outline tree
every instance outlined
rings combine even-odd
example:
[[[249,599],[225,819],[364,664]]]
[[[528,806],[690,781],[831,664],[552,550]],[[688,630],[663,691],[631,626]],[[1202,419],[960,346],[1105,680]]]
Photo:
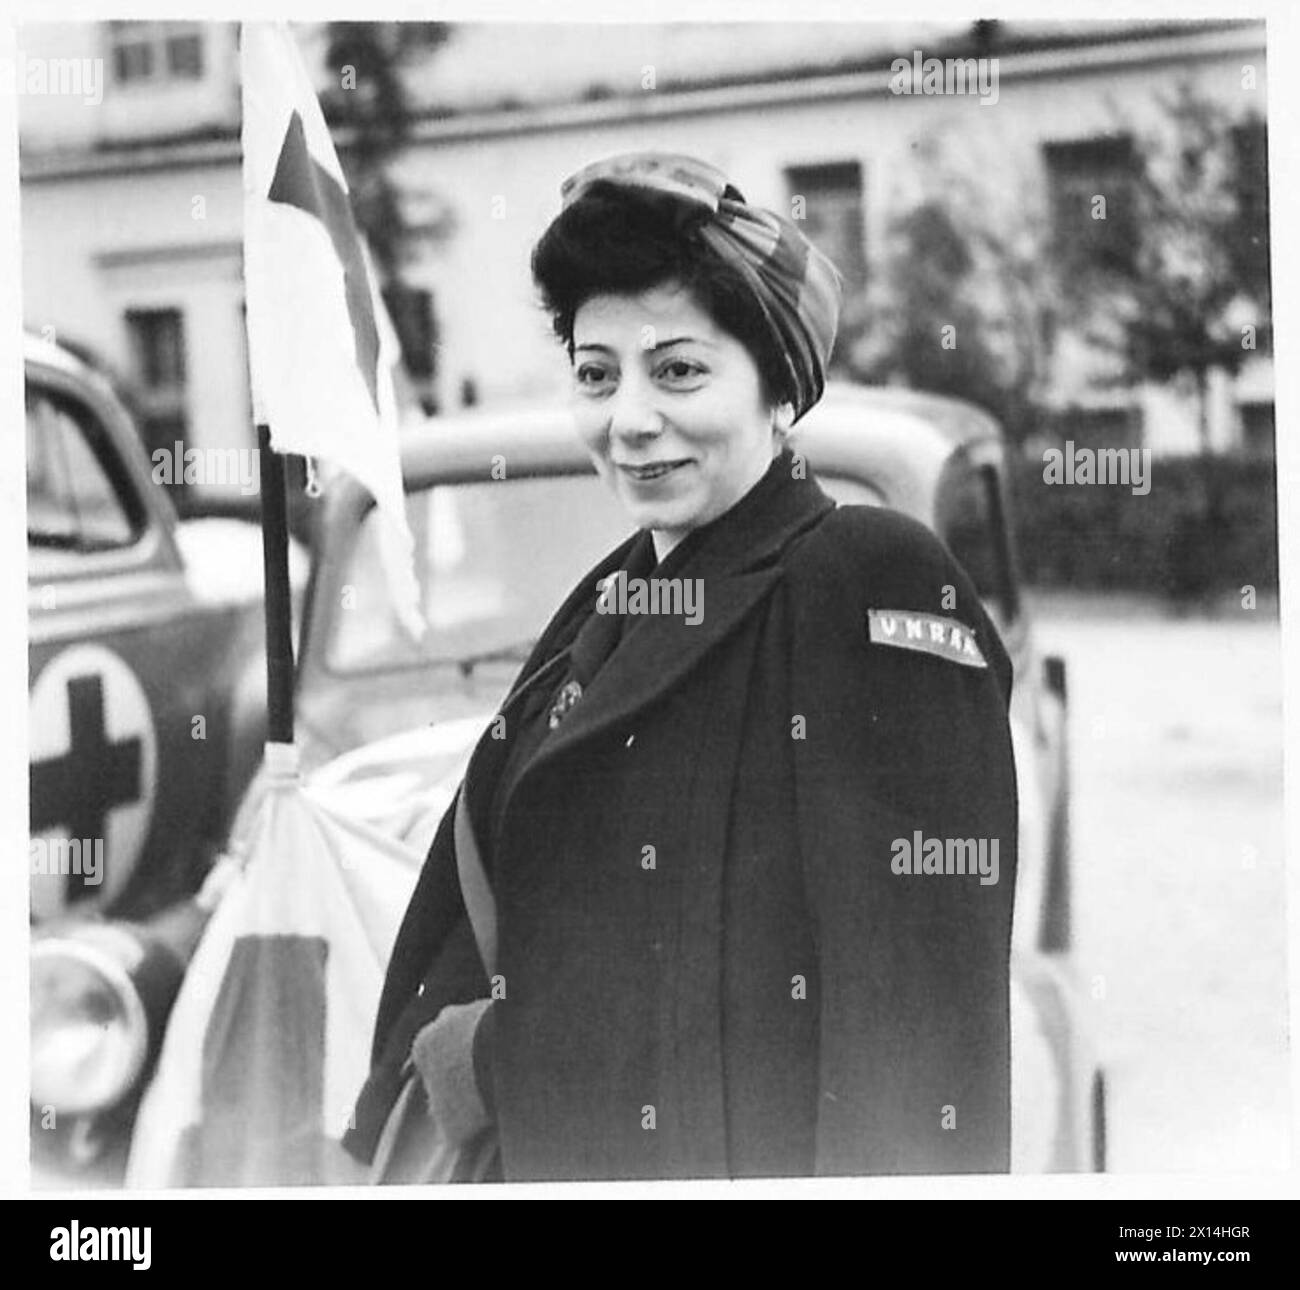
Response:
[[[444,213],[434,224],[413,222],[408,214],[413,199],[425,193],[400,184],[393,163],[408,146],[418,114],[407,80],[414,68],[428,62],[452,37],[449,24],[428,22],[375,23],[337,22],[329,24],[325,60],[333,79],[320,98],[328,121],[339,133],[339,154],[349,185],[355,218],[374,258],[385,302],[400,340],[404,365],[411,377],[432,381],[437,330],[427,295],[413,288],[404,277],[421,241],[444,239],[451,234],[450,220]],[[432,410],[432,401],[426,392],[425,411]]]
[[[1004,181],[999,202],[980,179],[949,160],[935,138],[917,141],[918,171],[926,176],[920,196],[889,224],[879,270],[866,291],[845,301],[838,365],[849,377],[877,384],[892,384],[964,399],[988,410],[1014,440],[1021,441],[1042,425],[1041,408],[1048,375],[1057,306],[1052,278],[1043,272],[1044,221],[1033,201]]]
[[[336,22],[329,24],[325,60],[336,80],[320,96],[328,122],[342,134],[339,151],[351,192],[354,214],[385,279],[398,277],[415,230],[405,216],[403,199],[406,193],[393,175],[392,162],[408,144],[417,114],[406,79],[412,66],[426,61],[450,39],[451,29],[444,23],[380,23]]]
[[[1118,381],[1128,385],[1187,376],[1195,383],[1201,447],[1209,448],[1208,383],[1213,369],[1235,374],[1255,349],[1270,344],[1270,311],[1265,126],[1257,117],[1234,125],[1225,110],[1184,84],[1164,103],[1165,127],[1135,141],[1124,200],[1131,204],[1131,216],[1120,223],[1125,244],[1108,255],[1073,254],[1070,245],[1059,246],[1064,284],[1089,340],[1119,359]]]

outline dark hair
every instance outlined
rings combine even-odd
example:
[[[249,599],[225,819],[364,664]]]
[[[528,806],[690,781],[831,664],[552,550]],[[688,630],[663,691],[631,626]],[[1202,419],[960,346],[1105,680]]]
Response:
[[[670,282],[681,283],[720,328],[744,345],[758,368],[764,397],[770,405],[795,401],[786,359],[747,283],[736,268],[719,257],[697,234],[708,213],[668,194],[597,181],[552,222],[532,252],[532,274],[555,333],[573,355],[573,324],[578,308],[594,295],[635,295]]]

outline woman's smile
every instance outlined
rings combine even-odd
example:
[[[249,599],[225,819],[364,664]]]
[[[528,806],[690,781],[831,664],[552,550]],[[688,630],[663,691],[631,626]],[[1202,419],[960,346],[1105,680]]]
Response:
[[[618,462],[613,463],[638,486],[653,486],[694,463],[688,458],[673,460],[659,461],[643,464],[635,464]]]
[[[573,403],[578,430],[598,468],[637,525],[652,532],[660,560],[688,531],[716,519],[740,500],[765,474],[778,448],[773,410],[765,404],[758,367],[742,343],[721,328],[686,288],[670,282],[637,294],[593,296],[578,309],[574,324]]]

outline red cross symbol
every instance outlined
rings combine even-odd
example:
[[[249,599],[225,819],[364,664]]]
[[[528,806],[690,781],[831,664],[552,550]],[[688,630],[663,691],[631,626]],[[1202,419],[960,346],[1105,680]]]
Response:
[[[270,201],[296,207],[318,218],[326,228],[344,272],[346,302],[354,336],[356,360],[374,405],[378,411],[377,381],[379,342],[368,276],[348,195],[341,184],[308,151],[302,118],[295,110],[290,120],[268,195]]]

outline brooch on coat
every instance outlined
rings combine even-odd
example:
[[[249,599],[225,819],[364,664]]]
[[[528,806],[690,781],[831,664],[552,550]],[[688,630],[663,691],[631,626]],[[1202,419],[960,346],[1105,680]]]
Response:
[[[548,718],[548,725],[549,729],[555,729],[581,698],[583,691],[582,685],[576,680],[569,680],[561,688],[549,711]]]

